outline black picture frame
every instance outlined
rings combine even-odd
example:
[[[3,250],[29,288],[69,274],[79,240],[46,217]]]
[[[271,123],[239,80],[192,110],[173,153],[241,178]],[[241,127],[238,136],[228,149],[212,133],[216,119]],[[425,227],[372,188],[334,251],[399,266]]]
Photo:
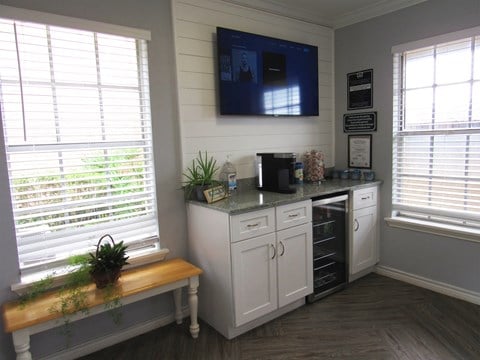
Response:
[[[351,168],[355,168],[372,169],[372,134],[360,134],[358,135],[348,135],[348,166]]]
[[[373,69],[365,69],[367,70],[358,71],[347,74],[347,110],[355,110],[373,108]]]

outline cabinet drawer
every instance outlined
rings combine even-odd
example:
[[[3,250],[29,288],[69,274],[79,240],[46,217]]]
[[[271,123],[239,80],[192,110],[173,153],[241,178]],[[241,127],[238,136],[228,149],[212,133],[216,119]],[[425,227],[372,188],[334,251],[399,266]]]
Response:
[[[275,231],[275,212],[274,208],[270,208],[266,209],[260,210],[232,216],[230,219],[231,223],[231,241],[234,242],[262,235]]]
[[[378,190],[376,186],[372,187],[366,188],[365,189],[355,190],[353,194],[353,208],[354,210],[377,205],[377,192]]]
[[[294,226],[306,223],[311,222],[312,218],[312,207],[311,200],[306,200],[308,201],[303,201],[276,207],[277,230],[282,230]]]

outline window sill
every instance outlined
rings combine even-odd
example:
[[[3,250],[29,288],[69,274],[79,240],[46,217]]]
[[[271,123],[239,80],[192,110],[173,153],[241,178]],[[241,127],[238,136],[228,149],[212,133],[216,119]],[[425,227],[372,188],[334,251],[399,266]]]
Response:
[[[138,267],[156,262],[162,261],[166,258],[169,253],[169,249],[164,248],[154,252],[140,256],[135,257],[128,260],[129,264],[124,266],[122,270],[132,269]],[[32,275],[27,278],[22,280],[22,282],[11,285],[11,290],[20,296],[24,294],[30,290],[35,282],[41,280],[43,276],[42,275],[38,276]],[[61,274],[54,276],[51,289],[57,288],[65,284],[67,274]]]
[[[480,243],[480,230],[475,228],[464,227],[427,221],[423,220],[405,218],[395,217],[384,218],[390,228],[391,227],[410,230],[442,236]]]

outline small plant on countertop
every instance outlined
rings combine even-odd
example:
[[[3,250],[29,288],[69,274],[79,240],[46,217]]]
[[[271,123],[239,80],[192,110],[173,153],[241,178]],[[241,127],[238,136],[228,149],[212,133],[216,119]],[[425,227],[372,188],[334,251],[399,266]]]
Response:
[[[193,159],[192,164],[183,174],[186,180],[183,182],[185,191],[185,195],[187,199],[191,198],[193,191],[195,191],[199,188],[201,193],[208,188],[214,186],[222,185],[222,183],[214,178],[215,174],[218,172],[219,168],[216,161],[211,155],[209,158],[206,150],[203,157],[201,151],[199,151],[197,158]]]

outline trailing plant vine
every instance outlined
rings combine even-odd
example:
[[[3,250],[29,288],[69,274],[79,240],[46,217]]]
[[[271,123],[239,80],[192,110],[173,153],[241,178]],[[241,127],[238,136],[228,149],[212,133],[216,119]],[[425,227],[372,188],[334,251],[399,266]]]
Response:
[[[107,268],[115,263],[121,263],[121,266],[125,265],[128,258],[125,254],[126,246],[121,242],[113,246],[109,244],[102,246],[95,256],[91,254],[70,257],[68,260],[67,272],[64,284],[58,289],[57,293],[58,301],[53,304],[48,310],[54,314],[60,314],[63,322],[62,333],[66,338],[67,347],[69,346],[72,334],[71,323],[71,316],[79,312],[85,315],[89,315],[89,306],[87,296],[88,287],[92,282],[92,273],[94,269],[103,268]],[[112,283],[102,289],[103,293],[104,307],[111,317],[114,324],[118,324],[122,321],[121,302],[121,298],[118,288]],[[19,304],[22,308],[26,307],[31,302],[48,291],[54,288],[54,273],[34,283],[27,292],[20,297]],[[101,259],[105,259],[107,265],[103,264]]]

